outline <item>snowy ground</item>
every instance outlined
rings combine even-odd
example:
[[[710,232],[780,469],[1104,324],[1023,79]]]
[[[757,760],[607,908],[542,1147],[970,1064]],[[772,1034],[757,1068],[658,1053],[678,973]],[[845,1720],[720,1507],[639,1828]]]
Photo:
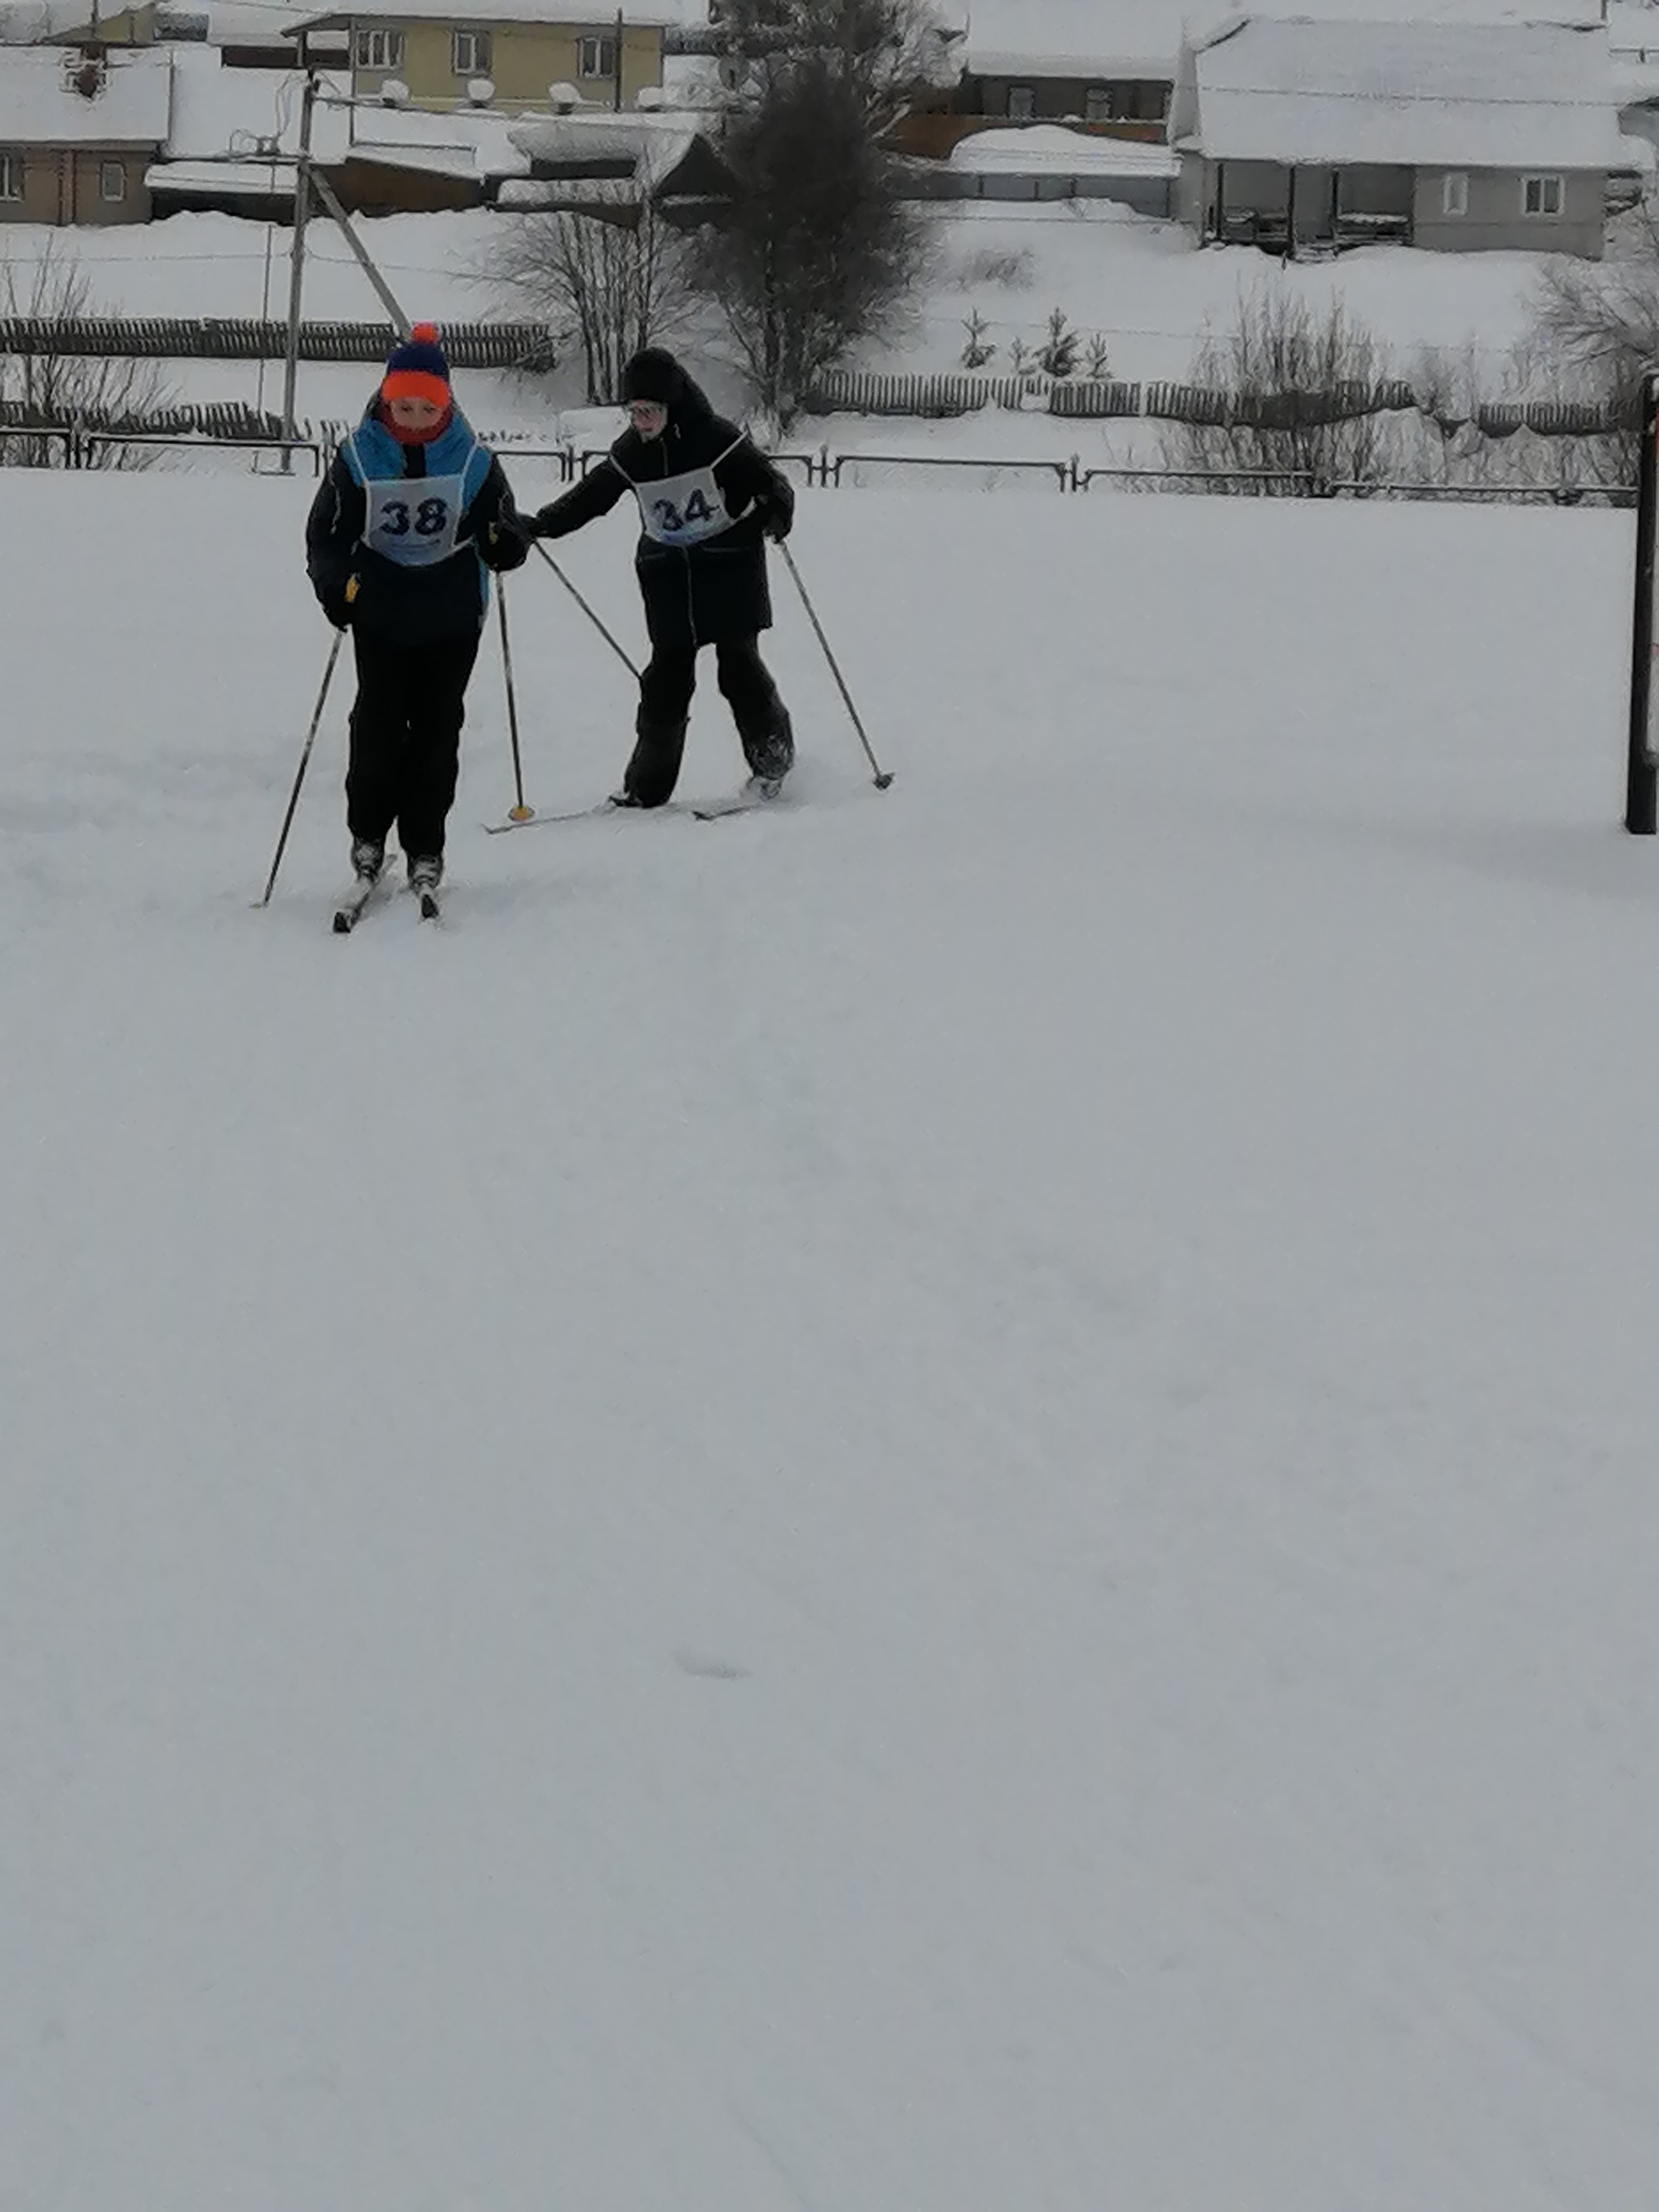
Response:
[[[1055,307],[1079,330],[1108,337],[1111,374],[1139,381],[1185,376],[1201,335],[1232,326],[1241,295],[1263,283],[1287,283],[1322,307],[1334,294],[1395,348],[1403,374],[1431,347],[1472,362],[1493,391],[1500,391],[1510,351],[1524,333],[1540,257],[1516,254],[1458,256],[1380,247],[1286,271],[1251,248],[1197,249],[1185,230],[1098,203],[1029,206],[957,204],[928,212],[934,243],[929,278],[908,325],[863,365],[917,371],[957,367],[971,310],[984,317],[1000,370],[1015,338],[1035,345]],[[217,216],[182,216],[138,228],[70,231],[9,226],[3,244],[26,295],[31,261],[46,247],[77,258],[89,279],[95,309],[115,313],[281,317],[286,311],[289,234],[283,228]],[[514,303],[487,279],[490,254],[505,218],[482,213],[387,218],[360,226],[367,243],[410,315],[459,320],[503,315]],[[546,380],[469,373],[465,392],[475,422],[495,430],[546,434],[581,393],[574,368]],[[383,311],[343,239],[329,224],[312,230],[305,287],[307,314],[380,319]],[[177,398],[281,406],[281,364],[167,363],[164,374]],[[1123,447],[1127,434],[988,413],[973,420],[979,451],[1042,453],[1074,451],[1079,434]],[[373,379],[362,366],[307,363],[301,371],[299,413],[318,419],[356,419]],[[835,417],[831,433],[841,444],[902,448],[932,427]],[[738,386],[714,369],[712,382],[723,402],[741,405]]]
[[[254,911],[326,639],[298,576],[299,486],[10,475],[0,580],[10,708],[0,747],[0,2203],[36,2212],[485,2212],[547,2203],[641,2212],[1650,2212],[1659,2147],[1652,1327],[1659,1223],[1647,1127],[1658,1083],[1659,856],[1617,830],[1627,520],[1607,515],[809,495],[798,551],[896,782],[872,792],[797,608],[782,605],[775,653],[805,740],[798,801],[761,820],[611,819],[484,837],[511,794],[495,659],[479,673],[443,924],[394,907],[342,942],[325,926],[342,867],[339,707],[330,715],[274,905]],[[549,810],[606,788],[625,745],[626,681],[538,570],[514,586],[532,798]],[[560,549],[605,614],[638,637],[621,524]],[[687,793],[729,788],[737,756],[711,692],[694,722]]]

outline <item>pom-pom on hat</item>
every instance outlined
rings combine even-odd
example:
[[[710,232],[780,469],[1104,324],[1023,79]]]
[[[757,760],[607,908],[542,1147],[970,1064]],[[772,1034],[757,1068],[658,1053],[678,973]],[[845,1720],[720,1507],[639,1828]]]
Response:
[[[402,398],[421,398],[442,409],[449,406],[452,399],[448,365],[439,342],[438,325],[430,322],[416,324],[409,338],[392,350],[380,386],[380,397],[388,401]]]

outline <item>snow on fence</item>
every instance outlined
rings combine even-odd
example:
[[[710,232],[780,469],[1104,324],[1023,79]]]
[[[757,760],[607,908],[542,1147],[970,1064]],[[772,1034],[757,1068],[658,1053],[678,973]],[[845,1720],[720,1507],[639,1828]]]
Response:
[[[33,405],[25,400],[0,400],[0,427],[26,431],[75,432],[158,436],[193,436],[280,441],[284,430],[279,416],[239,402],[212,402],[153,409],[140,412],[92,408],[70,411]]]
[[[1448,420],[1405,379],[1340,383],[1326,391],[1244,394],[1170,380],[1140,384],[1092,378],[1054,379],[1034,372],[990,376],[967,372],[902,375],[851,371],[825,372],[804,398],[804,412],[813,416],[840,413],[932,419],[959,417],[990,407],[1091,419],[1143,417],[1218,427],[1239,426],[1272,429],[1327,425],[1380,412],[1419,410],[1449,431],[1468,419],[1488,436],[1504,438],[1523,428],[1546,436],[1578,437],[1607,434],[1623,428],[1612,410],[1592,404],[1534,401],[1480,404],[1468,417]]]
[[[283,359],[289,335],[285,322],[257,319],[0,317],[0,355],[231,361]],[[545,324],[491,322],[443,325],[444,348],[453,364],[462,368],[551,369],[557,358],[554,333]],[[389,324],[332,320],[301,323],[298,356],[306,362],[381,363],[402,334]]]

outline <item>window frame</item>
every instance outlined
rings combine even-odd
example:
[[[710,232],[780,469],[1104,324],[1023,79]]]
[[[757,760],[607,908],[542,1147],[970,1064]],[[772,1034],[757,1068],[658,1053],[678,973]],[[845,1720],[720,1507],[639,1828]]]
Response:
[[[1111,85],[1097,83],[1087,86],[1085,90],[1083,120],[1091,124],[1107,123],[1116,119],[1116,100]]]
[[[27,156],[21,149],[0,149],[0,203],[12,204],[22,202],[27,198]]]
[[[1446,220],[1461,220],[1468,217],[1469,200],[1469,177],[1468,172],[1448,172],[1443,173],[1441,216]]]
[[[580,33],[577,40],[577,82],[613,82],[617,75],[617,43],[614,31],[607,33]],[[591,69],[585,66],[585,60],[591,51],[598,65]],[[605,65],[607,49],[610,56],[609,66]]]
[[[1007,119],[1011,122],[1025,123],[1036,120],[1036,88],[1032,84],[1011,82],[1007,88],[1006,104]]]
[[[452,74],[462,79],[485,77],[491,74],[493,60],[493,39],[490,30],[458,25],[452,27]],[[469,52],[470,59],[464,64],[460,55],[464,41]]]
[[[1565,204],[1565,180],[1564,173],[1547,172],[1523,173],[1521,180],[1522,214],[1524,220],[1559,220],[1564,215]],[[1538,188],[1538,205],[1533,206],[1530,203],[1534,187]],[[1545,204],[1553,189],[1554,206]]]
[[[355,67],[358,70],[383,74],[395,71],[403,66],[405,47],[404,35],[402,30],[385,27],[359,26],[356,31],[354,54]],[[377,58],[374,52],[377,46],[384,50],[383,58]]]
[[[127,164],[123,161],[112,157],[100,157],[99,167],[99,192],[100,204],[106,205],[125,204],[128,196]],[[112,191],[109,185],[112,175],[118,185],[118,190]]]

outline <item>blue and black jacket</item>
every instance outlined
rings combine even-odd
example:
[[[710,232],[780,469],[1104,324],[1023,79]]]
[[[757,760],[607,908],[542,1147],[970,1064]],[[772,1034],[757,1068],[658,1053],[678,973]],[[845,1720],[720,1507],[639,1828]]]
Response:
[[[319,604],[337,628],[349,625],[383,643],[421,645],[477,635],[489,606],[488,570],[508,571],[527,557],[527,538],[499,460],[479,443],[458,409],[435,439],[424,445],[404,445],[393,437],[375,398],[351,439],[339,447],[309,513],[307,527],[307,570]],[[408,568],[386,558],[362,542],[368,513],[363,476],[373,479],[453,476],[471,451],[463,481],[464,507],[453,556],[425,568]]]

